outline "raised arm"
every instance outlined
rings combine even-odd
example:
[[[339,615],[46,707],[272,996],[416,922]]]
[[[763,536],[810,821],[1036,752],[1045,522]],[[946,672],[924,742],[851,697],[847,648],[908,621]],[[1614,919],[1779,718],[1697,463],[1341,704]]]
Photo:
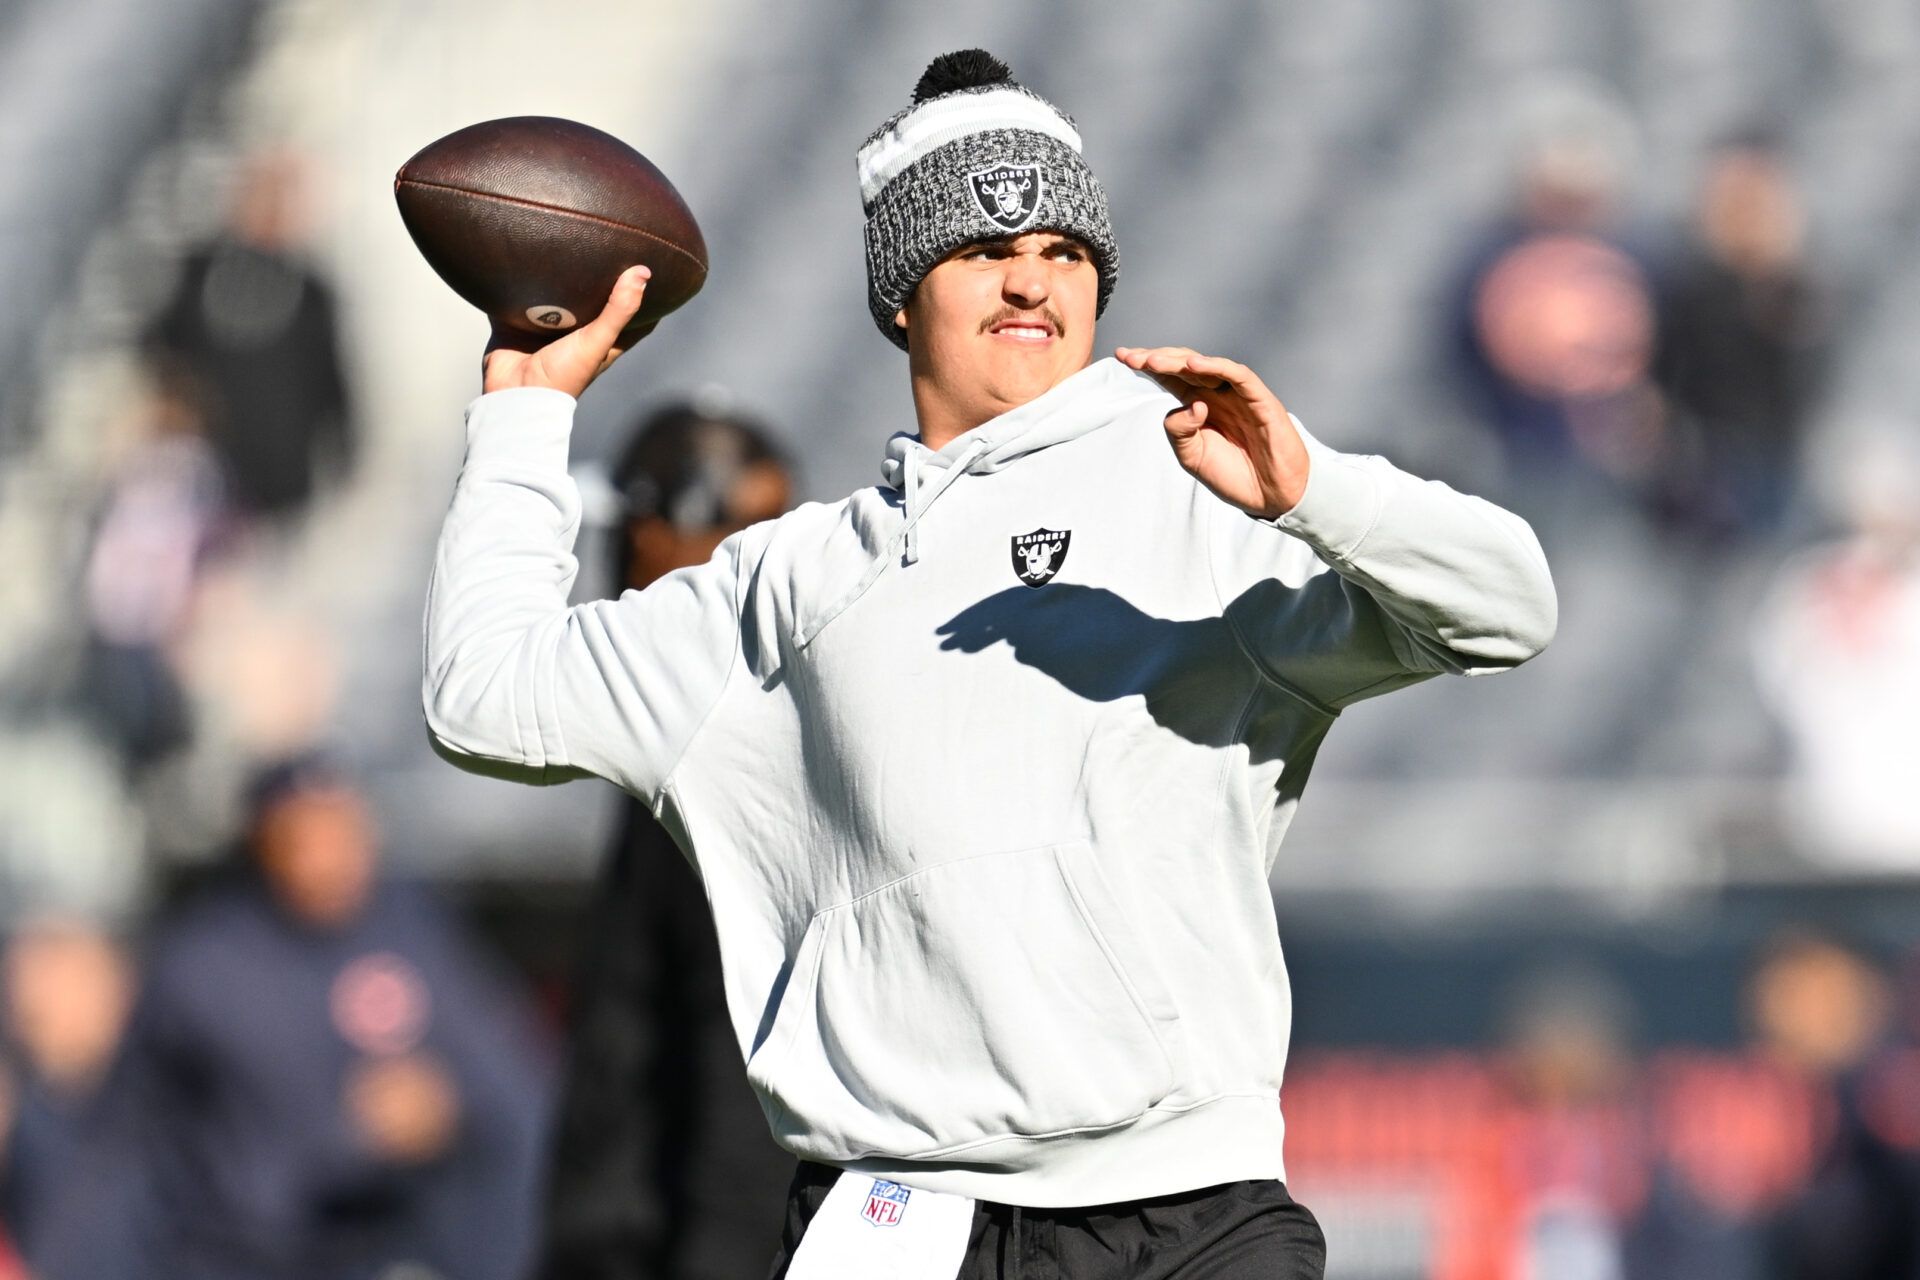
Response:
[[[440,754],[468,770],[541,784],[595,773],[651,800],[720,694],[738,649],[737,599],[744,534],[726,540],[707,564],[669,574],[642,591],[571,608],[566,603],[579,565],[571,552],[581,518],[578,492],[567,471],[567,448],[577,394],[618,354],[612,341],[638,306],[645,279],[639,268],[623,277],[604,313],[583,329],[530,355],[496,346],[487,356],[485,393],[468,410],[466,456],[439,541],[426,605],[423,698],[428,730]]]
[[[1527,523],[1495,505],[1400,471],[1382,458],[1339,453],[1312,439],[1254,373],[1243,365],[1179,348],[1120,349],[1120,360],[1154,376],[1183,401],[1165,423],[1176,457],[1194,478],[1245,516],[1221,509],[1210,542],[1211,567],[1227,616],[1253,657],[1275,677],[1329,710],[1440,673],[1483,674],[1515,667],[1545,649],[1556,628],[1557,602],[1544,555]]]

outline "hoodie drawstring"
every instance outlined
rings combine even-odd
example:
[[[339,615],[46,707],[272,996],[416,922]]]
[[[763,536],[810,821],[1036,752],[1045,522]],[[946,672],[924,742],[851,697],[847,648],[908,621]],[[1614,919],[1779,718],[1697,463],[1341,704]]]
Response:
[[[903,496],[906,519],[901,532],[904,542],[904,557],[907,564],[917,563],[919,556],[917,527],[921,518],[937,498],[942,494],[962,475],[966,473],[973,462],[988,451],[991,442],[981,439],[975,441],[957,457],[930,489],[923,487],[924,453],[910,452],[903,463]]]
[[[920,499],[921,479],[924,468],[918,453],[908,453],[903,465],[903,507],[906,517],[903,527],[905,564],[918,563],[918,537],[917,528],[918,514],[923,508]]]
[[[989,441],[979,439],[964,450],[932,485],[921,485],[919,455],[909,452],[903,465],[902,488],[905,516],[902,528],[890,539],[882,553],[870,562],[855,585],[807,625],[794,633],[793,642],[797,649],[805,649],[821,631],[864,594],[897,555],[904,554],[906,564],[918,563],[917,525],[928,510],[989,447]]]

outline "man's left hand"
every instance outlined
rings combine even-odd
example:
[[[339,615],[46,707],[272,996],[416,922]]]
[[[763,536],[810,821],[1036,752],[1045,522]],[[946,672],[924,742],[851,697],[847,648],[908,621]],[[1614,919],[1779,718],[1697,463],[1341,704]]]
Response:
[[[1181,406],[1166,416],[1165,429],[1179,464],[1220,498],[1259,518],[1274,518],[1292,509],[1305,492],[1310,464],[1306,447],[1283,404],[1252,370],[1232,360],[1203,355],[1183,347],[1135,348],[1117,348],[1115,357],[1132,369],[1147,373],[1181,401]]]

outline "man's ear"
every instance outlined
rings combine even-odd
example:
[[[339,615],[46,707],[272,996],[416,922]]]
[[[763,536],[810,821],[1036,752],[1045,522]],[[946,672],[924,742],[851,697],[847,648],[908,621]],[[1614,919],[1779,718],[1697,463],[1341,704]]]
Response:
[[[907,310],[903,307],[896,311],[893,323],[897,328],[904,330],[908,329],[909,325]]]

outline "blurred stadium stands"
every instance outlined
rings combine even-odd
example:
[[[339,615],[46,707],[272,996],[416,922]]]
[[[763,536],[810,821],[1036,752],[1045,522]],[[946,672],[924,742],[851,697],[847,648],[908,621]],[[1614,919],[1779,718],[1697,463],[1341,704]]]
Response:
[[[610,805],[596,783],[532,792],[456,774],[427,751],[418,704],[418,620],[430,548],[460,454],[459,410],[474,393],[483,326],[418,260],[390,204],[391,172],[425,142],[477,119],[523,113],[572,115],[628,138],[674,178],[703,223],[715,266],[704,295],[610,373],[581,409],[576,460],[590,471],[646,405],[704,386],[721,388],[786,431],[812,498],[875,482],[881,441],[912,422],[900,355],[867,327],[852,150],[939,50],[980,44],[1076,115],[1112,202],[1125,262],[1103,342],[1180,342],[1246,359],[1318,435],[1505,501],[1523,497],[1448,369],[1448,301],[1465,247],[1510,201],[1518,108],[1544,77],[1577,75],[1616,93],[1636,127],[1626,220],[1669,251],[1713,139],[1758,118],[1779,129],[1809,211],[1813,260],[1835,295],[1834,361],[1808,426],[1806,495],[1780,533],[1707,554],[1678,543],[1625,502],[1595,501],[1545,530],[1563,606],[1559,640],[1539,662],[1493,682],[1437,681],[1350,713],[1331,737],[1273,880],[1300,994],[1303,1057],[1289,1084],[1295,1159],[1317,1172],[1336,1238],[1357,1241],[1342,1276],[1411,1277],[1447,1248],[1430,1218],[1434,1190],[1405,1171],[1484,1138],[1499,1094],[1487,1059],[1432,1055],[1493,1042],[1498,988],[1539,955],[1581,953],[1617,974],[1641,1009],[1654,1113],[1701,1089],[1725,1100],[1726,1133],[1784,1166],[1805,1156],[1807,1113],[1739,1055],[1741,975],[1773,928],[1810,916],[1891,955],[1913,942],[1920,860],[1862,875],[1807,856],[1786,818],[1794,756],[1753,675],[1754,620],[1781,564],[1838,528],[1850,462],[1880,436],[1920,442],[1920,9],[1908,0],[1219,0],[1196,6],[991,2],[939,10],[867,0],[679,5],[579,0],[561,23],[507,0],[380,5],[369,0],[22,0],[0,8],[0,152],[19,179],[0,192],[0,388],[0,746],[17,764],[0,775],[0,920],[50,904],[137,915],[172,865],[210,858],[229,832],[236,781],[276,737],[320,725],[368,771],[399,867],[494,886],[500,931],[536,951],[602,848]],[[198,646],[203,725],[191,751],[132,780],[72,709],[83,623],[73,586],[142,386],[133,345],[189,248],[218,225],[228,177],[265,144],[307,155],[317,198],[313,257],[339,288],[365,447],[351,482],[292,537],[242,556],[215,605],[222,642]],[[280,729],[258,727],[249,705],[311,691]],[[602,589],[603,556],[587,531],[581,591]]]
[[[1675,6],[1624,1],[1364,0],[1338,6],[1221,0],[1195,22],[1150,8],[1115,22],[1104,5],[984,6],[958,17],[838,0],[797,12],[732,3],[689,15],[591,8],[566,29],[515,38],[513,12],[287,2],[263,9],[253,56],[224,81],[196,21],[240,38],[254,7],[206,4],[142,12],[151,36],[113,28],[124,47],[190,47],[203,59],[145,57],[124,98],[97,94],[91,114],[12,109],[7,130],[21,148],[110,135],[121,149],[67,146],[100,171],[57,220],[21,210],[8,261],[59,275],[37,378],[16,379],[4,535],[21,570],[1,629],[13,686],[39,687],[68,616],[57,566],[77,542],[127,395],[125,341],[165,288],[170,263],[217,219],[223,179],[254,143],[290,143],[311,153],[319,198],[316,256],[341,286],[369,446],[351,492],[316,519],[275,584],[325,620],[344,648],[337,729],[407,803],[403,845],[427,865],[578,871],[597,843],[576,798],[506,792],[443,770],[426,753],[412,701],[414,612],[480,328],[413,255],[386,198],[389,173],[416,146],[471,118],[533,110],[582,116],[630,137],[673,174],[703,218],[717,265],[705,296],[611,375],[582,413],[582,458],[605,453],[639,400],[702,383],[720,384],[787,428],[816,496],[871,482],[877,441],[908,420],[898,356],[862,330],[857,206],[847,179],[848,150],[902,95],[929,51],[966,41],[1006,50],[1022,73],[1077,110],[1114,201],[1127,264],[1105,339],[1187,341],[1247,358],[1319,433],[1504,499],[1499,458],[1446,377],[1440,319],[1461,248],[1508,199],[1517,105],[1545,73],[1579,73],[1617,89],[1641,130],[1627,194],[1640,225],[1671,227],[1688,205],[1703,144],[1757,115],[1781,125],[1812,210],[1817,264],[1839,285],[1841,357],[1812,426],[1816,495],[1860,433],[1889,421],[1910,432],[1920,381],[1905,353],[1920,318],[1914,131],[1920,19],[1900,0],[1766,0]],[[1599,892],[1629,905],[1724,881],[1792,876],[1771,832],[1781,748],[1751,686],[1746,625],[1781,547],[1696,564],[1625,510],[1600,509],[1549,550],[1563,594],[1563,633],[1550,659],[1489,686],[1442,681],[1350,715],[1324,756],[1278,882],[1284,887],[1469,896],[1494,887]],[[6,51],[46,37],[69,59],[111,5],[23,7]],[[65,37],[35,35],[57,10],[74,24]],[[156,135],[135,148],[115,109]],[[80,167],[39,163],[78,189]]]

